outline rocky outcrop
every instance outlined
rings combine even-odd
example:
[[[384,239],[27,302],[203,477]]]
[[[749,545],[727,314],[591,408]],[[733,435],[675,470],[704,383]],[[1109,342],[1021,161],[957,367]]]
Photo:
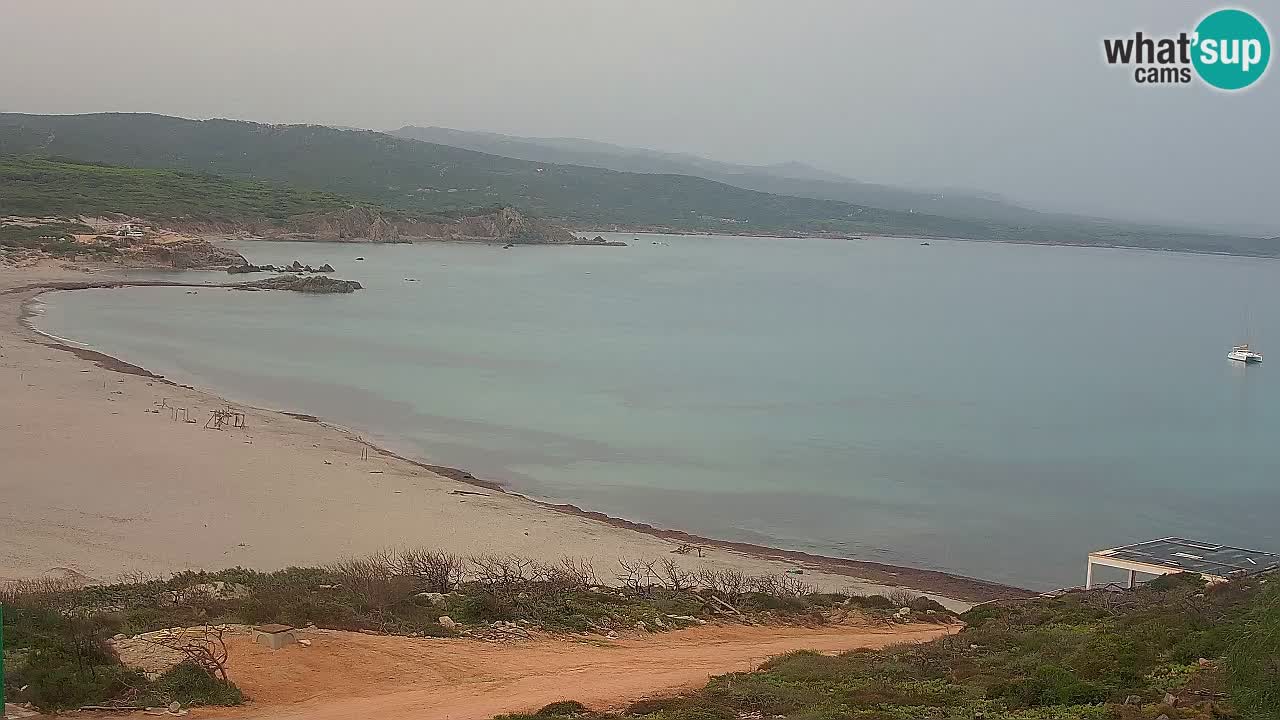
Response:
[[[148,266],[170,267],[176,269],[217,269],[244,266],[249,264],[241,254],[218,246],[200,238],[183,238],[160,243],[151,243],[136,245],[126,248],[122,252],[126,258]]]
[[[303,276],[299,275],[283,275],[275,277],[268,278],[232,286],[238,289],[247,290],[283,290],[306,293],[319,294],[340,294],[351,293],[362,288],[360,282],[330,278],[322,275]]]
[[[426,240],[480,241],[525,244],[540,244],[573,243],[579,239],[566,229],[531,217],[511,207],[467,215],[414,217],[393,215],[376,209],[357,207],[338,213],[330,213],[296,221],[294,235],[316,240],[340,241],[407,242]]]
[[[328,262],[317,268],[307,265],[303,265],[296,260],[292,263],[284,266],[246,264],[226,267],[227,272],[231,274],[244,274],[260,272],[321,273],[331,273],[336,271]]]

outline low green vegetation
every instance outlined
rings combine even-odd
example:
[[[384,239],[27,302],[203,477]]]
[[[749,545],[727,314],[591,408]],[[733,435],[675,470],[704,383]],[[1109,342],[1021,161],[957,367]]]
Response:
[[[0,253],[20,252],[26,250],[36,251],[59,257],[83,255],[110,257],[120,253],[111,238],[100,238],[90,243],[77,243],[72,235],[94,233],[93,229],[80,223],[58,220],[43,220],[38,222],[18,224],[0,224]]]
[[[185,572],[166,578],[136,578],[122,583],[83,587],[53,582],[22,582],[0,591],[5,608],[6,689],[9,697],[51,711],[91,704],[235,704],[243,700],[235,686],[220,679],[218,664],[181,664],[153,681],[122,665],[108,640],[118,635],[135,636],[166,628],[270,623],[417,636],[520,637],[535,629],[611,636],[620,632],[659,632],[713,621],[815,625],[849,618],[949,623],[954,617],[935,601],[904,592],[891,597],[815,593],[796,575],[750,577],[733,569],[686,571],[675,559],[626,561],[599,576],[590,563],[570,558],[547,564],[516,556],[482,555],[467,557],[420,549],[398,549],[317,568],[292,568],[268,573],[236,568],[215,572]]]
[[[299,216],[350,208],[353,204],[331,193],[297,190],[259,181],[227,178],[210,174],[176,170],[120,167],[50,158],[0,157],[0,215],[33,216],[61,215],[70,216],[116,213],[159,219],[216,222],[283,222]]]
[[[961,720],[1156,720],[1237,718],[1260,720],[1280,717],[1280,582],[1253,579],[1206,587],[1197,576],[1169,576],[1133,592],[1075,592],[1058,598],[984,604],[961,617],[968,624],[962,632],[927,644],[827,656],[800,651],[770,660],[758,671],[717,676],[702,690],[681,697],[640,701],[620,713],[592,713],[579,706],[559,702],[531,715],[504,715],[505,720],[548,720],[568,718],[675,720],[731,720],[741,718],[788,718],[792,720],[915,720],[923,718]]]

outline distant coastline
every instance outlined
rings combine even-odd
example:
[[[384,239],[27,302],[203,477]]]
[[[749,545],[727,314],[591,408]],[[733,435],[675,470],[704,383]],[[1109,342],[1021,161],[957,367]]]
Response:
[[[949,241],[968,243],[994,243],[1029,246],[1124,250],[1262,259],[1280,259],[1280,238],[1272,238],[1276,243],[1275,251],[1269,254],[1202,250],[1172,247],[1156,247],[1132,245],[1060,242],[1038,242],[1014,239],[953,237],[925,234],[917,235],[901,234],[887,235],[875,233],[781,233],[762,231],[732,230],[703,231],[639,226],[632,228],[603,229],[595,226],[578,226],[565,222],[572,232],[585,234],[602,233],[645,235],[670,235],[744,237],[790,239],[863,240],[904,240]]]

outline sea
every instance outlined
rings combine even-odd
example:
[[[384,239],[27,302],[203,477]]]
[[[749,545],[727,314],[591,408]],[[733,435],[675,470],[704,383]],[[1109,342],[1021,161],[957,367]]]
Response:
[[[890,238],[806,239],[604,233],[628,247],[239,242],[230,244],[254,263],[332,263],[339,278],[359,280],[366,288],[348,296],[140,287],[47,293],[38,307],[37,327],[241,403],[316,415],[418,458],[465,469],[527,495],[714,538],[946,571],[1043,590],[1082,584],[1088,551],[1169,535],[1280,552],[1280,264],[1278,260],[1138,250]],[[1226,358],[1232,345],[1248,339],[1276,359],[1246,368]],[[136,277],[222,282],[247,276],[138,273]]]

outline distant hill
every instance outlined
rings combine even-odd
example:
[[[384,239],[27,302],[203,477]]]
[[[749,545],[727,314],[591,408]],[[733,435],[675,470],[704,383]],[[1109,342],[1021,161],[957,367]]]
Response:
[[[626,172],[693,175],[748,189],[778,194],[833,200],[877,208],[999,222],[1032,222],[1045,220],[1043,214],[1008,202],[991,194],[957,190],[921,191],[859,181],[798,162],[757,166],[726,163],[682,153],[671,153],[574,138],[534,138],[433,127],[406,126],[389,133],[397,136],[515,158],[548,163],[584,165]]]
[[[577,165],[525,160],[368,131],[351,131],[311,125],[270,125],[221,119],[198,121],[151,114],[102,114],[59,116],[0,114],[0,154],[60,158],[139,168],[162,168],[268,181],[302,191],[327,191],[357,202],[372,202],[389,209],[418,213],[510,205],[541,217],[593,228],[657,229],[747,233],[823,234],[879,234],[950,237],[1040,243],[1129,246],[1271,256],[1280,252],[1275,242],[1107,222],[1060,222],[1052,218],[1039,222],[996,221],[883,208],[836,200],[755,191],[693,175],[627,172]],[[791,166],[775,172],[806,172]]]
[[[159,227],[195,232],[245,232],[270,238],[394,242],[433,239],[512,242],[522,244],[581,243],[570,231],[524,215],[510,207],[475,208],[469,210],[409,213],[321,191],[299,190],[275,183],[179,170],[125,167],[30,157],[0,156],[0,217],[99,216],[144,218]]]

